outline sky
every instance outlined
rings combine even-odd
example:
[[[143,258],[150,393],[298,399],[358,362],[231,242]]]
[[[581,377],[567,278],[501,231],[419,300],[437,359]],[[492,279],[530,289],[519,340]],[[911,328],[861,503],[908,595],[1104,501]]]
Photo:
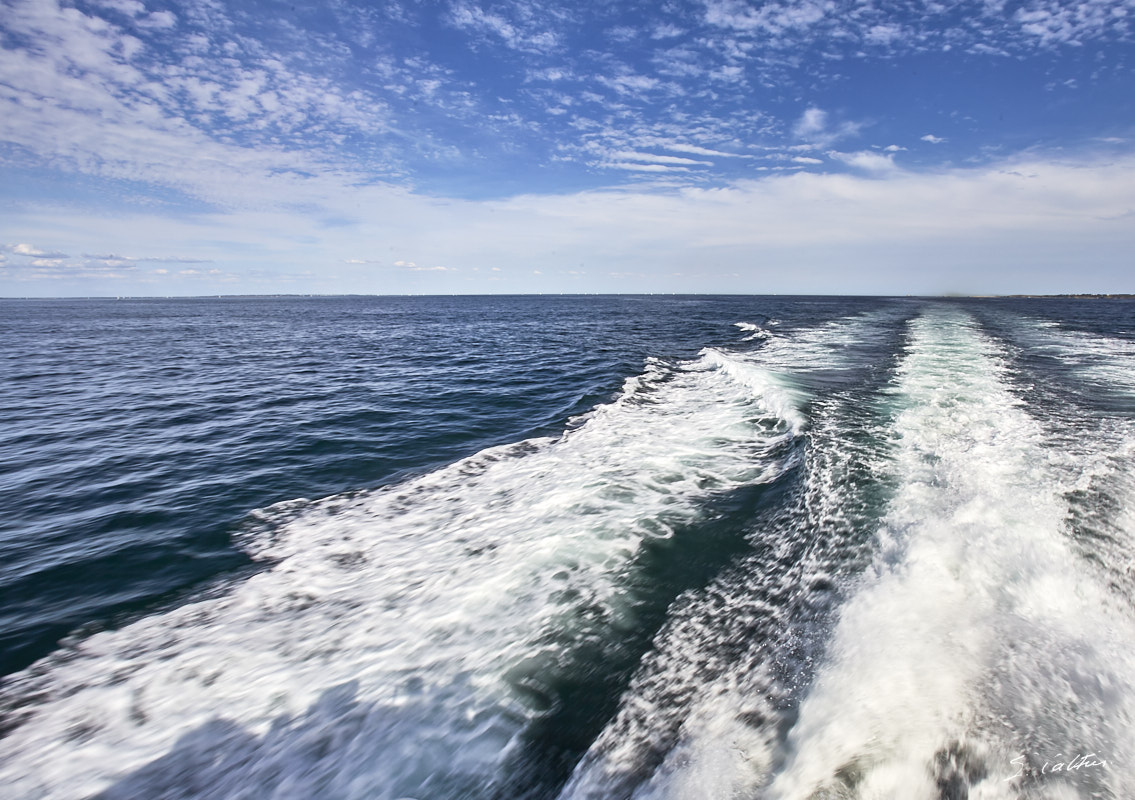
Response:
[[[0,296],[155,296],[241,294],[726,293],[874,294],[1135,292],[1135,0],[900,2],[881,0],[566,2],[185,0],[0,0]]]

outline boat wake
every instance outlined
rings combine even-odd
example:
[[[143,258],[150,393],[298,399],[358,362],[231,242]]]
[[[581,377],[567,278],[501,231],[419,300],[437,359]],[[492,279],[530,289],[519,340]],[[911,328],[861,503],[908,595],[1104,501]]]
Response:
[[[260,568],[176,607],[88,637],[10,679],[3,690],[0,779],[11,797],[542,798],[769,798],[1121,798],[1135,796],[1135,582],[1132,568],[1135,423],[1120,414],[1093,417],[1048,385],[1029,403],[1028,352],[1067,360],[1068,375],[1123,391],[1125,347],[1096,336],[1086,357],[1077,336],[1035,326],[1027,333],[1051,344],[1045,352],[1009,341],[958,306],[907,304],[774,335],[771,321],[738,324],[740,341],[684,361],[649,360],[612,401],[569,423],[562,434],[491,448],[438,470],[376,490],[280,504],[255,513],[239,537]]]

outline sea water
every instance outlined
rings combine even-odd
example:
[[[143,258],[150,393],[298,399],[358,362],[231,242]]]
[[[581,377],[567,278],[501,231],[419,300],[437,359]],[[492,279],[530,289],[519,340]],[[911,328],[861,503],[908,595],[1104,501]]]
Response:
[[[358,298],[0,301],[4,414],[0,421],[0,610],[4,681],[0,693],[0,783],[10,797],[533,798],[1125,798],[1135,793],[1135,461],[1135,304],[1122,300],[925,300],[905,298],[640,297]]]

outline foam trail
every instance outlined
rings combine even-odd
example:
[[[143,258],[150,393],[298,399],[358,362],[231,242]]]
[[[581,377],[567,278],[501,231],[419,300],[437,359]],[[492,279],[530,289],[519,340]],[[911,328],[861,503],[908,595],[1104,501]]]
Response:
[[[1015,318],[998,326],[1029,358],[1029,363],[1040,362],[1040,370],[1019,376],[1017,393],[1028,400],[1030,409],[1046,427],[1046,440],[1052,461],[1059,470],[1070,512],[1069,519],[1076,552],[1108,572],[1112,588],[1123,595],[1135,608],[1135,399],[1135,342],[1064,328],[1050,321]]]
[[[1108,573],[1112,588],[1125,597],[1130,606],[1135,607],[1135,425],[1127,421],[1107,420],[1096,430],[1089,446],[1086,439],[1071,437],[1062,451],[1075,465],[1065,465],[1068,475],[1066,494],[1070,504],[1070,521],[1074,535],[1074,546],[1082,557],[1093,560]]]
[[[669,620],[622,699],[620,711],[594,743],[562,793],[563,800],[614,800],[629,797],[726,797],[766,773],[777,757],[777,740],[790,720],[796,698],[805,685],[842,587],[863,567],[870,551],[868,534],[879,507],[883,442],[878,435],[876,409],[863,399],[871,393],[874,365],[887,362],[897,346],[898,325],[909,311],[867,314],[821,326],[789,339],[775,339],[751,356],[802,383],[823,375],[822,385],[828,390],[844,375],[843,389],[811,395],[805,460],[797,490],[775,511],[750,521],[750,552],[703,591],[686,595],[671,607]]]
[[[697,522],[709,497],[774,480],[793,465],[793,444],[804,421],[791,388],[758,367],[711,349],[694,361],[673,365],[652,361],[615,402],[600,407],[561,436],[494,448],[435,472],[388,489],[266,509],[247,546],[269,566],[221,593],[80,641],[73,650],[18,676],[2,698],[12,730],[0,743],[0,782],[12,798],[155,797],[483,797],[498,791],[502,766],[516,753],[523,730],[558,701],[527,665],[556,657],[574,637],[619,637],[637,624],[625,581],[646,541],[664,539]]]
[[[1030,320],[1031,330],[1025,330],[1030,346],[1039,352],[1056,358],[1075,370],[1090,387],[1099,391],[1122,393],[1128,397],[1135,396],[1135,341],[1062,328],[1054,322]]]
[[[800,640],[825,592],[808,591],[834,560],[825,554],[826,530],[816,527],[809,547],[785,551],[794,560],[792,569],[750,574],[709,594],[701,604],[711,613],[676,615],[671,634],[624,701],[624,724],[598,743],[568,786],[564,798],[690,800],[708,797],[761,797],[769,800],[1019,798],[1135,797],[1135,626],[1128,600],[1109,588],[1106,571],[1079,555],[1069,535],[1064,458],[1045,446],[1045,431],[1011,391],[1004,353],[962,312],[936,308],[911,322],[906,353],[893,384],[893,455],[887,467],[894,490],[879,529],[873,565],[841,610],[816,677],[809,681],[809,658],[820,651]],[[736,617],[750,617],[758,634],[729,644]],[[679,719],[679,732],[656,721],[668,714],[667,702],[690,707]],[[650,690],[681,682],[683,673],[703,682],[691,692]],[[806,692],[794,711],[792,675],[802,676]],[[794,590],[797,598],[778,608],[771,600]],[[654,736],[654,756],[633,742]],[[848,497],[837,493],[826,499],[837,509]]]
[[[913,322],[909,349],[895,391],[903,409],[894,424],[898,442],[895,470],[903,480],[887,514],[875,576],[842,612],[828,658],[789,738],[790,756],[766,788],[768,798],[830,796],[865,798],[1014,797],[1128,797],[1135,791],[1129,767],[1135,757],[1135,635],[1130,609],[1105,588],[1101,573],[1074,553],[1066,534],[1067,506],[1039,426],[1009,391],[1001,353],[964,314],[937,310]],[[1040,775],[1046,763],[1067,765],[1091,752],[1108,763]]]

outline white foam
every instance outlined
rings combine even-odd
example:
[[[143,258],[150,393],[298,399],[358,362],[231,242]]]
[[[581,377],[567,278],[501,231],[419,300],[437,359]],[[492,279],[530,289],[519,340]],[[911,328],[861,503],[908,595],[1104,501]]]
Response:
[[[683,598],[670,609],[669,619],[621,701],[620,711],[593,744],[562,793],[563,800],[606,800],[611,797],[662,798],[732,797],[743,787],[757,786],[775,763],[777,727],[783,722],[783,702],[797,691],[795,676],[782,674],[793,664],[804,665],[818,647],[840,572],[862,565],[864,544],[853,536],[863,501],[848,484],[851,470],[859,473],[856,480],[881,467],[878,438],[865,444],[848,438],[848,428],[862,425],[873,413],[854,398],[806,391],[793,376],[820,367],[827,371],[862,370],[878,361],[881,338],[890,335],[901,318],[893,311],[858,315],[779,338],[753,355],[792,392],[793,403],[810,407],[801,500],[776,525],[762,525],[752,531],[759,550],[727,571],[705,590]]]
[[[1020,798],[1023,778],[1013,778],[1025,754],[1033,771],[1093,752],[1113,766],[1090,766],[1040,781],[1030,798],[1135,797],[1135,631],[1130,604],[1106,587],[1106,573],[1078,555],[1068,535],[1065,458],[1044,445],[1045,432],[1010,391],[1002,353],[965,314],[938,309],[912,322],[907,351],[895,382],[892,474],[897,487],[878,537],[876,561],[853,598],[842,608],[824,663],[799,708],[799,716],[785,742],[766,723],[750,724],[745,716],[770,719],[780,690],[772,673],[780,656],[749,644],[731,670],[714,666],[696,644],[716,636],[705,621],[670,636],[646,665],[677,686],[707,676],[693,697],[677,743],[633,797],[646,800],[742,797],[795,800],[824,797],[937,800],[951,782],[966,786],[970,798]],[[632,691],[625,700],[620,722],[601,738],[564,793],[565,798],[603,798],[621,777],[643,768],[634,749],[670,711],[663,705],[637,707],[644,700]],[[736,595],[727,603],[707,601],[706,606],[731,615],[744,613],[745,599]]]
[[[446,797],[493,780],[526,725],[555,701],[535,685],[512,690],[506,678],[512,668],[555,654],[541,635],[555,631],[562,642],[583,619],[600,619],[611,637],[635,626],[624,579],[643,543],[698,520],[707,497],[773,479],[790,466],[785,449],[803,421],[790,393],[764,370],[718,351],[707,351],[694,361],[671,366],[652,361],[644,373],[628,380],[619,399],[597,409],[561,436],[490,449],[425,476],[382,490],[266,509],[248,549],[271,565],[216,597],[205,598],[82,641],[74,654],[19,677],[13,695],[27,694],[29,718],[0,743],[0,781],[11,798],[84,798],[126,778],[122,793],[161,794],[163,770],[190,772],[208,796]]]
[[[761,326],[753,323],[739,322],[733,324],[742,331],[750,333],[742,341],[754,341],[772,338],[771,332],[762,328]]]
[[[755,393],[775,416],[788,422],[792,427],[794,433],[799,434],[805,428],[806,420],[800,409],[803,399],[803,395],[782,372],[756,366],[752,362],[729,356],[718,350],[707,348],[699,354],[705,361],[726,374]]]
[[[842,789],[850,797],[936,798],[944,761],[969,772],[970,796],[1017,798],[1012,759],[1022,752],[1053,760],[1074,750],[1098,752],[1114,764],[1130,763],[1135,754],[1135,631],[1128,608],[1120,608],[1089,565],[1075,556],[1065,535],[1066,506],[1043,444],[1043,431],[1007,389],[999,352],[963,315],[941,311],[915,321],[912,341],[896,389],[905,408],[895,421],[899,447],[895,467],[903,482],[889,512],[875,577],[842,612],[828,663],[806,701],[789,739],[791,757],[767,788],[769,798],[801,798]],[[1120,797],[1132,794],[1129,774],[1100,768],[1073,776],[1087,787],[1107,786]]]
[[[1070,368],[1079,386],[1050,382],[1047,387],[1068,402],[1042,405],[1035,410],[1047,427],[1045,442],[1071,505],[1077,552],[1098,561],[1109,572],[1114,585],[1135,605],[1135,491],[1135,421],[1130,412],[1135,406],[1123,403],[1124,395],[1135,393],[1135,342],[1062,328],[1057,322],[1024,318],[1014,324],[1013,339],[1020,346],[1058,359]]]
[[[1046,321],[1031,321],[1036,332],[1031,338],[1031,345],[1039,351],[1054,356],[1075,369],[1079,375],[1094,387],[1135,396],[1135,341],[1062,328]]]

